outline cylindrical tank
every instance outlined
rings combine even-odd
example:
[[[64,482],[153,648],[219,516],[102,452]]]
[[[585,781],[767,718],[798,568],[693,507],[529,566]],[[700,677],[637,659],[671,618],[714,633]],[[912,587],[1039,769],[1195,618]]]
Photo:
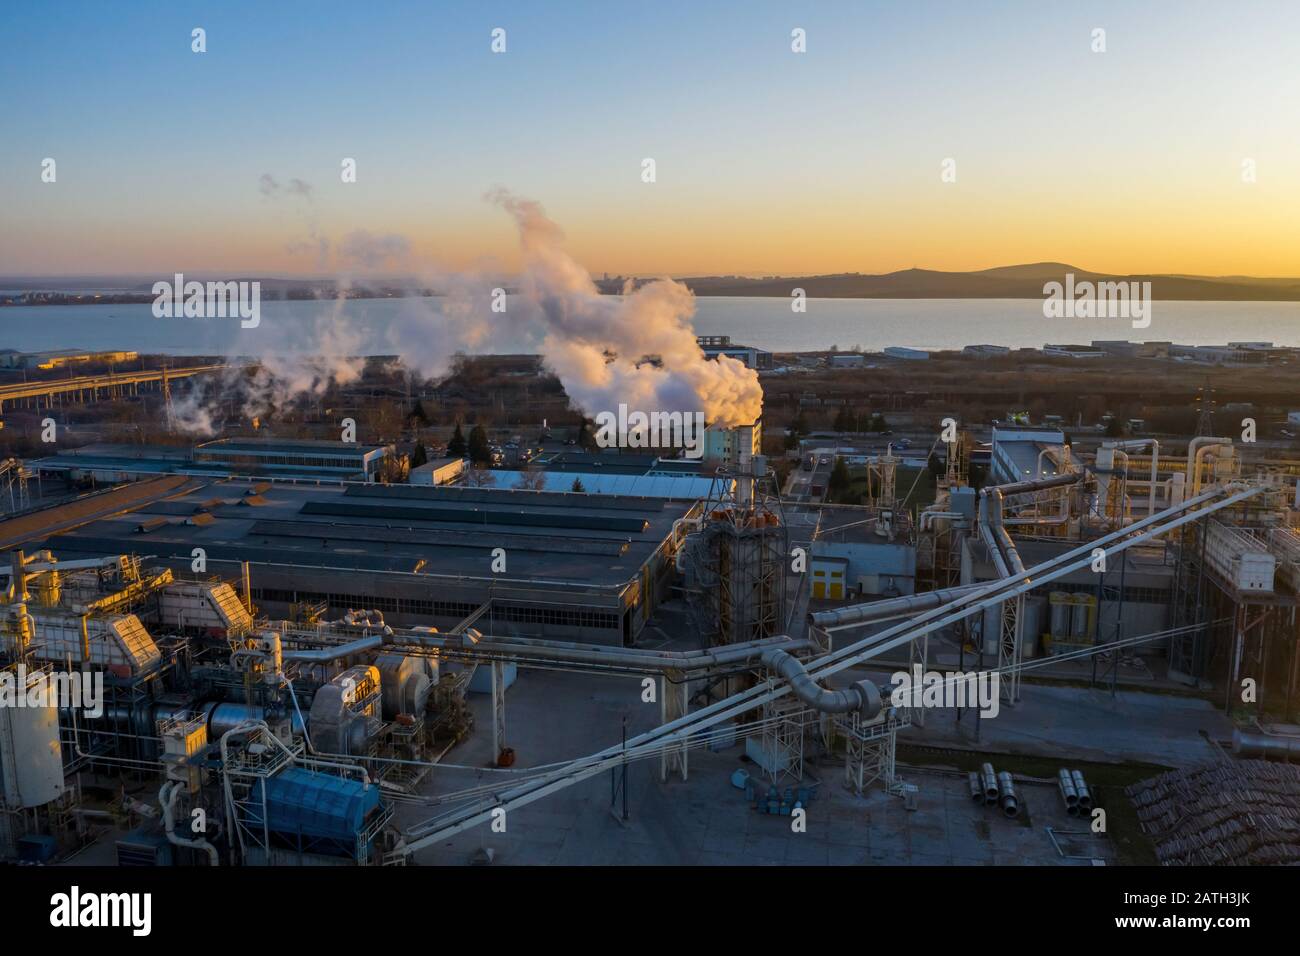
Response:
[[[1023,612],[1025,617],[1021,631],[1022,637],[1022,657],[1028,659],[1036,656],[1038,640],[1043,630],[1043,625],[1048,606],[1047,599],[1042,596],[1033,596],[1026,599]]]
[[[985,608],[982,615],[982,646],[984,654],[997,655],[1001,636],[1001,606],[996,604]]]
[[[53,701],[45,701],[49,706],[30,706],[24,700],[24,706],[0,706],[0,748],[4,753],[4,759],[0,761],[0,789],[6,809],[22,809],[42,806],[58,798],[64,791],[64,779],[58,720],[58,710]],[[31,680],[44,680],[43,675],[28,675],[28,687]],[[26,689],[16,689],[15,693],[26,694]]]
[[[1088,595],[1078,594],[1073,597],[1071,612],[1070,636],[1077,640],[1085,640],[1088,634],[1088,625],[1089,607],[1087,601]]]
[[[1070,632],[1071,608],[1069,592],[1053,591],[1050,596],[1050,611],[1051,615],[1050,632],[1053,637],[1067,637]]]

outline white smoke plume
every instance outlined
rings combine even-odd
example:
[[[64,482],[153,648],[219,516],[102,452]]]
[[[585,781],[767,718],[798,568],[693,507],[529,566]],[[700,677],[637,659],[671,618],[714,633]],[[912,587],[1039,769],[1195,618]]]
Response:
[[[497,189],[486,197],[510,214],[518,227],[523,269],[504,313],[492,310],[497,281],[476,273],[421,271],[420,283],[440,290],[440,298],[403,298],[387,331],[389,350],[399,355],[405,367],[430,379],[446,375],[457,352],[474,353],[503,338],[531,343],[560,380],[572,403],[588,417],[626,405],[629,411],[703,413],[708,422],[724,426],[753,423],[761,415],[762,393],[756,372],[728,356],[707,360],[691,326],[695,298],[685,286],[666,277],[616,297],[600,294],[587,272],[563,249],[563,233],[536,202]],[[335,245],[341,292],[316,321],[309,355],[303,355],[302,329],[296,329],[294,342],[271,341],[267,322],[258,330],[261,367],[251,375],[241,371],[201,386],[173,412],[179,428],[210,435],[216,422],[206,407],[209,399],[240,392],[242,415],[260,415],[359,378],[363,365],[361,337],[342,312],[354,270],[399,267],[413,272],[410,244],[402,237],[357,231]]]
[[[685,286],[670,279],[657,280],[618,298],[601,295],[586,271],[563,250],[563,232],[547,217],[538,203],[498,190],[488,196],[514,218],[519,230],[523,262],[519,302],[510,302],[509,320],[541,335],[540,348],[548,366],[556,372],[572,402],[589,415],[627,405],[629,410],[703,412],[707,421],[725,426],[753,423],[761,415],[762,393],[756,372],[728,356],[708,360],[698,344],[690,320],[694,313],[694,296]]]

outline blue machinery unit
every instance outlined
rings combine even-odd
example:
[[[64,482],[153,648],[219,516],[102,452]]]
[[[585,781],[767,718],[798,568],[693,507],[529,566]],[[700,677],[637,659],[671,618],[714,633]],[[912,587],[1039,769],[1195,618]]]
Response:
[[[361,781],[295,767],[290,767],[261,781],[262,800],[245,805],[245,823],[249,828],[269,831],[272,846],[302,854],[353,858],[363,862],[386,814],[381,809],[379,787]]]

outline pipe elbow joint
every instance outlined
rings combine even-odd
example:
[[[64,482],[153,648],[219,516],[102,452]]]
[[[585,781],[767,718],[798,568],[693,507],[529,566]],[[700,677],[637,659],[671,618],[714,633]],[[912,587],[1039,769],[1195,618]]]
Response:
[[[883,705],[880,689],[873,683],[867,680],[861,680],[852,685],[860,700],[859,710],[863,718],[870,720],[879,714]]]

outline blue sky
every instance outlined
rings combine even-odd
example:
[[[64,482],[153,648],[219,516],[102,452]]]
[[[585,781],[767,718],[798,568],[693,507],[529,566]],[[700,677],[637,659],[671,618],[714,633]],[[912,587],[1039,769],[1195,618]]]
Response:
[[[497,184],[541,201],[566,230],[580,260],[597,272],[881,271],[913,265],[965,269],[1052,258],[1104,269],[1295,274],[1300,164],[1300,3],[1114,3],[255,3],[8,4],[0,28],[0,220],[0,274],[227,268],[312,272],[314,263],[298,250],[321,234],[335,241],[354,230],[406,235],[421,256],[453,263],[512,260],[511,226],[482,196]],[[267,200],[257,189],[262,174],[312,183],[312,201]],[[959,181],[945,190],[937,172],[943,158],[956,157]],[[1238,168],[1245,157],[1258,162],[1260,180],[1243,190]],[[340,158],[357,159],[358,183],[339,182]],[[807,30],[808,53],[790,53],[790,29]],[[58,160],[58,183],[38,179],[43,157]],[[505,56],[488,49],[494,26],[508,31]],[[191,53],[190,30],[206,29],[208,52]],[[1105,55],[1088,48],[1094,27],[1108,31]],[[638,179],[644,157],[657,160],[656,184]]]

